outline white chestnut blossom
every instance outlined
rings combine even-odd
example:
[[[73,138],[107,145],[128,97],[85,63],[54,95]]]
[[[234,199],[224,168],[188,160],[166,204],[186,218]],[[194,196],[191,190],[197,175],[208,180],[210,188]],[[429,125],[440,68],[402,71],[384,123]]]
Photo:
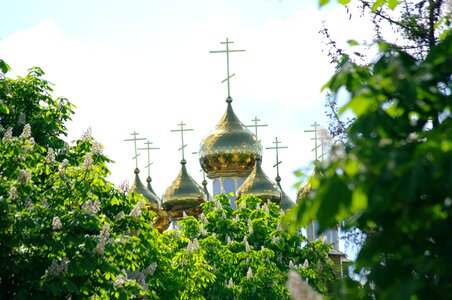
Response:
[[[30,124],[26,124],[24,127],[22,134],[21,133],[20,137],[25,138],[30,138],[31,136],[31,128]]]
[[[93,251],[94,254],[103,254],[105,250],[105,239],[100,239],[100,240]]]
[[[137,217],[141,216],[142,211],[141,210],[144,206],[145,208],[145,203],[142,201],[138,201],[134,207],[129,214],[130,216],[134,217],[138,218]]]
[[[3,142],[11,140],[13,135],[12,134],[12,127],[10,127],[5,133],[3,137],[3,141],[5,141]]]
[[[18,199],[18,195],[17,188],[14,186],[13,185],[10,189],[9,198],[12,200],[16,200]]]
[[[190,253],[194,252],[195,250],[199,248],[199,243],[197,238],[196,237],[193,241],[189,241],[187,247],[186,251]]]
[[[96,141],[94,141],[92,147],[92,153],[95,154],[101,154],[103,152],[104,146],[98,142]]]
[[[205,224],[208,224],[208,221],[204,213],[202,212],[199,217]]]
[[[30,183],[31,179],[31,174],[29,170],[25,169],[21,169],[20,171],[19,169],[18,180],[23,184],[25,184]]]
[[[66,159],[62,159],[64,160],[60,163],[59,168],[58,175],[62,175],[65,172],[66,168],[66,167],[69,163],[70,162]]]
[[[232,278],[230,278],[228,284],[225,286],[229,289],[231,289],[233,287],[234,283]]]
[[[87,169],[91,168],[93,165],[92,153],[88,153],[85,158],[84,160],[83,167]]]
[[[204,236],[208,235],[208,233],[206,229],[204,228],[203,224],[200,224],[200,234]]]
[[[52,224],[52,226],[54,230],[58,230],[62,228],[62,224],[60,218],[57,216],[56,215],[53,219]]]
[[[46,162],[50,163],[54,163],[55,161],[55,154],[53,148],[48,148],[48,150],[46,158]]]
[[[100,210],[100,204],[101,204],[99,200],[97,199],[93,202],[92,200],[88,200],[83,206],[83,207],[87,213],[92,214],[97,214]]]
[[[276,244],[280,241],[281,238],[278,236],[274,236],[274,234],[271,238],[271,243]]]
[[[121,219],[125,217],[125,215],[123,211],[121,211],[114,217],[118,220]]]
[[[65,274],[66,273],[67,273],[69,261],[69,260],[65,257],[60,260],[61,261],[54,259],[49,267],[46,271],[46,274],[48,274],[51,276],[57,277]]]
[[[108,238],[110,235],[110,231],[109,233],[110,227],[108,224],[104,224],[102,227],[102,228],[99,235],[102,238]]]
[[[116,275],[115,282],[115,286],[117,287],[121,287],[126,283],[128,279],[127,280],[127,276],[119,275],[117,277]]]
[[[251,279],[253,277],[253,273],[251,268],[250,266],[247,272],[247,275],[246,275],[248,279]]]
[[[154,262],[152,263],[148,266],[144,272],[145,275],[153,275],[153,274],[157,268],[158,265],[157,262]]]

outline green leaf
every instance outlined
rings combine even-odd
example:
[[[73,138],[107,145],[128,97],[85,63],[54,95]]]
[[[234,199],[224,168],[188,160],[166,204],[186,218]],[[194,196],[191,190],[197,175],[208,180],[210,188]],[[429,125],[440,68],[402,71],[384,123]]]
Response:
[[[347,42],[350,46],[354,46],[358,45],[358,42],[354,40],[348,40]]]
[[[347,5],[350,1],[351,0],[338,0],[339,3],[343,5]]]
[[[388,6],[392,11],[398,4],[398,0],[388,0]]]
[[[357,161],[355,160],[347,160],[347,161],[344,167],[344,171],[345,171],[347,175],[351,176],[355,176],[358,172],[359,170],[359,166]]]
[[[358,95],[354,97],[353,97],[347,104],[342,107],[339,111],[341,114],[347,110],[347,109],[351,109],[358,117],[366,113],[369,109],[369,108],[373,103],[372,99],[363,95]]]
[[[5,74],[11,69],[10,67],[4,60],[0,59],[0,69],[3,74]]]
[[[2,100],[0,100],[0,113],[7,114],[9,114],[10,111],[8,107],[4,104]]]
[[[371,10],[374,11],[376,10],[386,3],[387,0],[376,0],[378,1],[374,1],[376,2],[372,5]]]
[[[368,199],[366,193],[361,189],[363,188],[357,187],[359,188],[355,188],[352,194],[351,211],[354,212],[366,208],[368,204]]]
[[[328,0],[319,0],[319,4],[320,6],[321,7],[325,5],[330,1]]]

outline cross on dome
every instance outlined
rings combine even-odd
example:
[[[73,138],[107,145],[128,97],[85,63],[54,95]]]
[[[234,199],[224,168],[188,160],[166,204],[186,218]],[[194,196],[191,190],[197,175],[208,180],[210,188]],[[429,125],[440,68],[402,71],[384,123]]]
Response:
[[[181,121],[182,122],[177,125],[180,126],[180,129],[171,130],[171,132],[180,132],[181,134],[181,148],[177,149],[182,151],[182,159],[181,163],[185,163],[184,152],[184,150],[187,145],[188,144],[184,144],[184,132],[187,131],[193,131],[193,129],[184,129],[184,126],[188,124],[186,124]]]
[[[279,178],[279,166],[282,162],[283,161],[279,161],[279,149],[285,149],[289,147],[285,146],[279,146],[280,142],[277,137],[275,137],[275,141],[271,143],[275,144],[275,146],[273,147],[268,147],[265,149],[275,149],[276,155],[276,164],[272,167],[276,167],[277,169],[277,178]]]
[[[147,165],[144,167],[148,169],[148,177],[150,177],[150,166],[153,164],[150,160],[150,154],[151,150],[157,150],[161,148],[155,147],[150,147],[151,144],[154,144],[148,140],[144,143],[146,146],[146,148],[138,148],[138,150],[146,150],[148,155],[147,154],[148,161]]]
[[[137,146],[136,142],[139,140],[146,140],[146,138],[138,138],[136,137],[140,134],[138,133],[134,131],[134,132],[129,135],[131,135],[134,137],[130,139],[126,139],[123,141],[132,141],[134,142],[134,146],[135,156],[131,159],[134,159],[136,163],[136,169],[138,169],[138,162],[137,157],[138,159],[139,153],[137,151]]]
[[[255,128],[256,144],[255,143],[257,149],[257,146],[260,141],[258,138],[258,127],[266,127],[269,125],[265,124],[258,124],[261,120],[256,117],[252,120],[255,123],[252,125],[246,125],[246,127],[253,127]]]
[[[210,53],[226,53],[227,63],[227,75],[226,79],[223,80],[222,83],[227,82],[228,100],[232,101],[230,95],[230,78],[232,78],[235,74],[236,73],[230,74],[229,61],[229,53],[232,52],[243,52],[246,50],[230,50],[229,48],[229,44],[235,43],[226,38],[226,41],[220,43],[226,45],[226,50],[218,50],[208,52]]]
[[[326,132],[325,131],[324,129],[320,129],[320,124],[319,124],[315,122],[310,126],[315,128],[311,130],[304,130],[304,132],[313,133],[314,133],[314,138],[311,138],[311,140],[314,140],[314,147],[311,151],[315,151],[315,160],[322,159],[323,159],[324,155],[325,155],[323,147],[325,138],[325,137],[321,135]],[[319,157],[318,154],[318,148],[321,148],[321,154]],[[320,144],[317,142],[320,141]]]

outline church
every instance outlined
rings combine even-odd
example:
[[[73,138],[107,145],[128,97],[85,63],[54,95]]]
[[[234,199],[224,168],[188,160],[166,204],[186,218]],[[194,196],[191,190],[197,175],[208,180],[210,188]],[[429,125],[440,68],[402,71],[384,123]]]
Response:
[[[218,123],[208,135],[201,142],[199,152],[199,162],[204,173],[213,183],[210,194],[207,181],[205,177],[201,185],[196,182],[187,171],[184,150],[186,146],[184,142],[184,132],[192,130],[183,127],[187,124],[180,122],[179,129],[171,131],[181,133],[181,151],[182,155],[179,173],[160,199],[154,191],[151,184],[152,180],[149,173],[146,187],[140,179],[138,165],[135,170],[135,177],[129,191],[142,194],[149,202],[147,206],[158,214],[154,226],[161,232],[167,229],[171,224],[175,224],[186,215],[197,217],[202,213],[201,203],[213,200],[217,194],[228,194],[232,208],[236,208],[236,200],[243,196],[251,194],[265,201],[270,201],[279,205],[282,210],[289,209],[296,204],[283,190],[280,183],[278,150],[283,148],[276,137],[275,146],[266,149],[274,149],[276,153],[276,161],[277,175],[274,181],[266,175],[261,165],[263,148],[257,134],[257,128],[264,125],[257,125],[259,120],[255,118],[255,126],[245,126],[236,115],[233,109],[233,99],[230,94],[230,79],[236,74],[230,74],[229,67],[230,53],[243,51],[228,48],[234,42],[227,40],[221,43],[227,49],[216,51],[210,53],[226,53],[227,67],[227,77],[222,81],[227,83],[226,110]],[[339,267],[346,258],[345,254],[339,251],[339,239],[338,228],[333,228],[324,233],[323,238],[334,247],[330,252],[330,257]],[[312,221],[306,229],[308,241],[318,238],[316,221]],[[149,151],[156,148],[151,148],[148,143],[146,148],[137,148],[136,141],[145,139],[138,138],[136,132],[130,134],[134,137],[125,141],[133,141],[135,146],[135,159],[138,155],[137,150],[147,150],[149,159]],[[302,201],[310,191],[311,187],[308,183],[298,191],[297,201]],[[316,161],[317,159],[317,125],[312,132],[316,134],[315,140]],[[250,131],[249,127],[254,127],[255,132]],[[319,176],[314,169],[314,176]]]

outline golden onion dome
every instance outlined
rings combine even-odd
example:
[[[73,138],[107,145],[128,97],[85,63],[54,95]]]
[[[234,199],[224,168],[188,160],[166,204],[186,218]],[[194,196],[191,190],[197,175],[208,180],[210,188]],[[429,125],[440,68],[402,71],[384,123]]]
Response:
[[[138,175],[140,171],[137,167],[134,171],[135,175],[135,178],[130,189],[130,192],[132,192],[140,194],[145,198],[147,199],[151,209],[156,211],[159,207],[159,203],[160,199],[153,193],[144,186],[140,179]]]
[[[153,194],[157,196],[159,203],[160,201],[160,200],[157,195],[153,189],[151,185],[152,179],[149,175],[146,180],[147,184],[147,189]]]
[[[201,143],[199,152],[202,169],[206,172],[208,177],[212,179],[222,177],[246,177],[252,172],[255,161],[255,157],[261,158],[262,148],[260,142],[256,148],[256,136],[244,125],[241,122],[235,114],[231,106],[232,98],[228,96],[227,101],[227,109],[220,121],[209,135],[205,137]]]
[[[203,190],[193,179],[188,173],[185,165],[186,161],[183,159],[181,162],[181,170],[172,184],[166,191],[163,196],[162,203],[163,208],[168,212],[173,220],[177,220],[182,219],[184,210],[188,216],[189,215],[197,217],[202,211],[200,204],[203,203],[206,198]]]
[[[258,157],[256,160],[254,169],[248,177],[239,188],[237,192],[237,199],[238,199],[245,195],[252,194],[257,197],[265,201],[269,200],[279,205],[281,201],[281,191],[279,187],[269,179],[269,178],[263,171],[261,165],[261,159]]]
[[[276,180],[276,184],[277,184],[281,191],[281,197],[280,208],[284,210],[290,209],[290,208],[294,206],[294,203],[290,197],[285,193],[280,184],[281,178],[280,176],[277,176],[275,180]]]
[[[321,175],[320,171],[319,171],[317,166],[318,162],[315,162],[315,164],[313,172],[306,183],[298,190],[297,195],[297,203],[306,199],[312,190],[312,187],[311,178],[319,178]]]

